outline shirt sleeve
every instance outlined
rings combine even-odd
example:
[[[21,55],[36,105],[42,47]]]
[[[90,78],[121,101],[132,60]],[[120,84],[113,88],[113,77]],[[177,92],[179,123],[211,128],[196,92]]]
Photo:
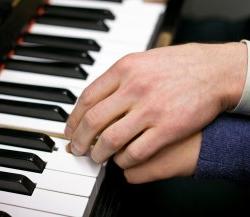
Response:
[[[231,112],[234,113],[242,114],[246,115],[250,115],[250,41],[246,40],[242,40],[241,42],[246,44],[247,48],[248,56],[247,66],[246,77],[245,83],[242,95],[240,100],[238,104]]]
[[[194,177],[198,179],[225,179],[235,181],[245,182],[250,182],[250,118],[240,116],[224,114],[219,117],[212,123],[203,130],[203,135],[201,148],[197,168]]]

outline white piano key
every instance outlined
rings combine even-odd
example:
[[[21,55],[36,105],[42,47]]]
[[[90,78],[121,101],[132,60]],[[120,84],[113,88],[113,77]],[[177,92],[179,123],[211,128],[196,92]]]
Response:
[[[97,40],[99,41],[95,41],[101,46],[101,52],[103,49],[107,49],[110,53],[114,53],[120,55],[120,54],[125,55],[132,52],[137,52],[144,51],[145,49],[145,47],[140,45],[141,44],[132,44],[132,45],[125,42],[123,43],[112,41],[111,42],[107,40]]]
[[[11,59],[18,60],[30,61],[35,62],[53,62],[53,60],[49,59],[45,59],[33,57],[23,56],[16,55],[12,55],[11,58]]]
[[[41,132],[58,136],[63,136],[63,134],[66,124],[62,122],[53,121],[40,119],[13,115],[6,114],[0,113],[0,127],[6,127],[18,129],[22,129],[26,130],[31,131]]]
[[[8,205],[6,204],[0,203],[0,210],[2,210],[6,212],[13,217],[63,217],[60,215],[44,212],[38,211],[20,207]]]
[[[21,174],[28,177],[31,181],[37,184],[36,188],[53,191],[80,196],[90,197],[96,181],[96,178],[69,173],[52,170],[45,169],[42,174],[38,173],[31,172],[14,169],[2,167],[0,167],[0,171],[5,172],[13,173],[17,174]]]
[[[60,82],[63,81],[68,82],[78,80],[76,79],[67,78],[60,80],[57,76],[43,75],[33,73],[17,71],[13,70],[3,70],[1,73],[0,77],[0,81],[6,81],[21,84],[46,86],[49,87],[66,88],[71,91],[74,95],[78,97],[82,92],[86,85],[84,84],[85,82],[84,80],[80,81],[79,87],[73,87],[70,85],[65,85],[64,82]],[[23,76],[25,76],[25,78],[21,80],[19,79]],[[36,79],[39,79],[39,83],[37,82],[38,80]],[[59,83],[57,79],[59,79]],[[55,85],[55,81],[57,81],[56,83]]]
[[[47,212],[52,214],[56,214],[74,217],[82,217],[88,202],[88,198],[55,192],[39,189],[36,188],[31,196],[22,195],[8,192],[0,191],[0,203],[2,203],[20,207],[27,208],[39,211]]]
[[[66,152],[66,147],[69,142],[68,140],[60,139],[52,137],[52,138],[55,142],[58,149],[58,151],[54,151],[51,153],[40,151],[35,150],[16,147],[5,145],[0,144],[0,148],[8,150],[22,151],[27,152],[33,153],[37,155],[43,160],[47,162],[46,167],[46,169],[50,170],[54,170],[64,172],[81,175],[96,178],[99,174],[101,170],[102,166],[97,164],[88,156],[74,156],[71,154]]]
[[[77,90],[82,89],[81,90],[86,87],[86,84],[87,80],[76,79],[72,78],[57,76],[48,75],[33,73],[6,69],[1,71],[0,77],[0,81],[5,81],[19,83],[26,84],[30,84],[46,86],[62,88],[66,88],[67,89],[72,90],[72,88],[79,89]],[[38,83],[39,80],[39,85]]]

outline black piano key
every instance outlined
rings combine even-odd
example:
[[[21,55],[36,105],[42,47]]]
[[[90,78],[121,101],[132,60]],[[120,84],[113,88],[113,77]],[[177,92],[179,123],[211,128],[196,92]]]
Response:
[[[99,51],[100,51],[101,47],[100,46],[95,40],[89,39],[68,38],[64,37],[52,36],[35,34],[24,34],[22,40],[25,42],[32,43],[49,46],[54,47],[70,49],[82,51],[84,50]]]
[[[12,60],[10,59],[5,62],[5,68],[7,69],[20,71],[29,72],[40,74],[45,74],[47,75],[60,76],[73,78],[82,79],[86,80],[88,75],[79,65],[75,64],[66,63],[58,62],[35,62],[19,60]]]
[[[86,18],[95,19],[107,19],[114,20],[115,18],[114,14],[109,10],[105,9],[86,8],[68,7],[62,6],[46,5],[44,8],[44,13],[45,15],[60,16],[72,18],[77,18],[82,19]]]
[[[0,149],[0,166],[28,171],[30,171],[38,173],[42,173],[45,168],[46,164],[42,159],[35,154],[31,153],[15,151],[11,150]]]
[[[0,99],[0,113],[4,113],[9,114],[36,118],[49,120],[62,122],[66,122],[68,115],[61,107],[53,105],[49,105],[36,103],[17,101],[12,100]]]
[[[10,95],[29,98],[44,100],[58,102],[69,104],[73,105],[76,101],[76,96],[70,91],[66,89],[48,87],[32,85],[27,85],[23,84],[6,82],[1,82],[0,80],[0,94]]]
[[[29,179],[25,176],[18,174],[9,173],[5,172],[0,172],[0,190],[10,192],[27,195],[31,196],[36,186],[36,184],[34,183]]]
[[[103,20],[99,19],[99,20],[83,18],[85,19],[70,18],[68,17],[54,16],[48,15],[44,15],[42,16],[37,18],[36,21],[38,23],[43,24],[54,25],[59,26],[76,28],[94,30],[107,32],[109,31],[109,27],[107,26]]]
[[[49,59],[66,62],[68,63],[92,65],[94,62],[93,58],[86,52],[84,51],[77,51],[68,49],[58,48],[43,46],[16,46],[15,49],[15,53],[16,55],[32,57],[39,58]]]
[[[0,217],[11,217],[9,214],[3,211],[0,211]]]
[[[42,133],[30,132],[19,130],[12,129],[0,128],[0,143],[6,145],[17,147],[20,147],[30,149],[38,150],[42,151],[51,152],[54,150],[55,146],[55,142],[47,135]]]

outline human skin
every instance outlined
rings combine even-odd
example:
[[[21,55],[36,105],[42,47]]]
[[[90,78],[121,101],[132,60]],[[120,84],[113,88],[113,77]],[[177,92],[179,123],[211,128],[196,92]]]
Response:
[[[138,184],[171,178],[174,177],[189,176],[193,175],[197,165],[201,143],[202,137],[202,133],[197,133],[186,139],[175,144],[171,145],[165,147],[149,160],[143,163],[131,168],[124,170],[124,175],[128,182],[134,184]]]
[[[85,89],[68,120],[65,135],[71,140],[70,147],[72,152],[76,155],[82,155],[91,149],[91,156],[96,162],[101,163],[114,156],[115,161],[121,168],[125,169],[125,175],[131,177],[128,169],[137,168],[143,165],[147,165],[151,158],[158,155],[163,156],[160,152],[166,148],[172,152],[170,146],[176,147],[176,144],[186,143],[185,139],[200,131],[220,113],[236,106],[241,96],[244,85],[247,60],[247,47],[242,43],[212,44],[190,44],[153,49],[146,52],[130,54],[118,61],[100,77]],[[190,165],[196,165],[197,159],[197,151],[200,147],[200,143],[193,152],[194,156],[190,158]],[[194,166],[188,171],[195,171]]]

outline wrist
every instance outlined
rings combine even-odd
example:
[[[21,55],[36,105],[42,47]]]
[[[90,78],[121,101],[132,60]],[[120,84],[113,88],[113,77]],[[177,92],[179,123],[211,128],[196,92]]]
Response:
[[[225,59],[223,64],[225,64],[223,80],[225,81],[224,84],[223,97],[224,109],[229,111],[236,107],[238,104],[241,98],[245,84],[246,80],[247,68],[247,61],[248,57],[247,46],[243,43],[229,43],[224,45],[225,47]]]
[[[199,68],[199,72],[202,76],[201,81],[205,80],[208,85],[207,92],[212,96],[214,103],[212,106],[217,106],[218,110],[218,113],[231,110],[237,105],[240,100],[243,91],[246,78],[247,66],[247,46],[243,43],[227,43],[223,44],[192,44],[193,47],[196,46],[195,53],[199,54],[195,57],[198,61],[198,65],[202,67]]]

